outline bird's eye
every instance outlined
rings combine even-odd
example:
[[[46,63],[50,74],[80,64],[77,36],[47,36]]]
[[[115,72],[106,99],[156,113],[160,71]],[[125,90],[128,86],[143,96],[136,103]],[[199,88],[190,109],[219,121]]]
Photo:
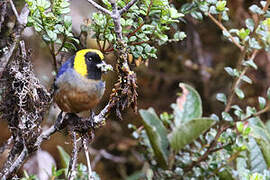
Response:
[[[91,62],[92,60],[91,56],[90,58],[89,56],[87,59],[88,62]]]

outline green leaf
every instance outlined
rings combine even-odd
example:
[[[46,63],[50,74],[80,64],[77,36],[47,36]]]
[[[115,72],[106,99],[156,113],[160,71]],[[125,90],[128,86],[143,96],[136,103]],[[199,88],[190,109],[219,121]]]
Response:
[[[48,29],[47,34],[50,39],[50,41],[53,41],[51,42],[56,41],[57,37],[57,34],[54,32],[49,30]]]
[[[203,16],[201,12],[197,11],[193,11],[192,13],[191,11],[191,16],[196,19],[201,20],[203,19]]]
[[[270,165],[270,142],[265,140],[266,139],[256,139],[256,141],[259,146],[261,150],[265,161],[269,169]]]
[[[174,39],[181,40],[185,39],[187,37],[185,33],[183,32],[179,32],[179,31],[174,34]]]
[[[64,171],[65,173],[65,169],[61,169],[56,171],[55,170],[51,170],[53,171],[52,175],[53,173],[53,176],[58,177],[63,174]],[[53,165],[53,167],[54,167],[54,166]]]
[[[245,21],[247,28],[251,31],[255,30],[254,29],[254,23],[253,19],[247,18]]]
[[[70,50],[76,50],[76,48],[74,44],[69,42],[65,42],[64,45],[64,47]]]
[[[223,11],[222,14],[222,20],[227,21],[229,20],[229,17],[226,11]]]
[[[218,0],[206,0],[206,2],[208,2],[210,4],[216,4]]]
[[[42,11],[48,9],[49,8],[51,4],[50,5],[50,1],[44,0],[38,0],[36,1],[37,3],[37,7],[41,9]]]
[[[241,81],[242,80],[250,84],[252,84],[252,81],[248,76],[244,75],[241,77]]]
[[[256,172],[263,173],[264,170],[267,169],[267,165],[261,150],[257,143],[256,142],[254,138],[250,137],[249,140],[248,146],[249,156],[249,163],[251,172],[254,173]]]
[[[150,53],[152,48],[149,44],[147,44],[144,49],[145,53]]]
[[[144,48],[141,46],[137,45],[136,48],[136,49],[140,55],[142,53]]]
[[[215,6],[210,6],[209,12],[212,14],[219,14],[219,12],[217,11]]]
[[[216,98],[217,100],[224,103],[225,104],[227,104],[227,99],[225,94],[223,93],[217,93]]]
[[[130,42],[134,41],[138,38],[135,36],[131,36],[129,39]]]
[[[263,109],[265,107],[266,103],[266,99],[262,97],[258,97],[258,101],[259,103],[260,109]]]
[[[226,121],[231,121],[229,122],[233,121],[233,119],[230,115],[230,114],[226,112],[222,112],[222,118]]]
[[[267,120],[265,124],[267,130],[270,134],[270,120]]]
[[[182,5],[180,9],[181,12],[185,14],[187,13],[193,8],[194,4],[190,3],[186,3]]]
[[[243,99],[245,96],[244,92],[240,89],[239,88],[235,88],[235,92],[237,96],[241,99]]]
[[[209,9],[208,4],[206,3],[200,3],[199,6],[199,8],[202,12],[207,13]]]
[[[243,122],[239,121],[236,123],[237,131],[241,133],[242,133],[244,129],[244,125]]]
[[[249,38],[249,44],[251,48],[257,49],[261,49],[261,47],[257,40],[255,38],[251,38],[250,40]]]
[[[267,97],[269,101],[270,99],[270,86],[267,90]]]
[[[137,171],[127,177],[125,180],[134,180],[145,179],[145,172],[141,170],[142,171]]]
[[[240,155],[236,158],[236,168],[238,173],[239,171],[239,177],[243,177],[244,175],[245,170],[248,168],[247,159],[248,156],[246,151],[242,151],[238,154]]]
[[[254,3],[253,5],[249,7],[249,10],[254,13],[259,14],[264,14],[264,11],[256,5]]]
[[[65,8],[69,7],[70,3],[69,2],[64,0],[65,1],[62,1],[60,5],[62,7],[60,8]]]
[[[265,0],[261,0],[260,3],[262,7],[266,6],[267,2]]]
[[[243,29],[239,30],[238,35],[240,38],[241,39],[243,40],[249,35],[250,31],[251,30],[247,29],[241,28]]]
[[[227,73],[231,76],[233,77],[238,75],[237,74],[235,70],[230,67],[226,67],[224,68]]]
[[[219,118],[216,114],[212,114],[211,113],[210,118],[214,120],[219,121]]]
[[[70,38],[77,44],[79,44],[81,42],[76,38]]]
[[[180,13],[178,13],[178,12],[175,8],[171,7],[170,6],[169,11],[171,18],[178,19],[176,18],[184,17],[184,14]]]
[[[149,108],[148,110],[139,110],[139,112],[143,120],[143,124],[146,130],[147,135],[149,139],[155,155],[155,158],[162,168],[166,169],[168,164],[168,157],[169,153],[168,150],[169,143],[167,137],[167,131],[162,122],[158,117],[153,108]]]
[[[61,14],[66,14],[70,12],[70,8],[62,8],[64,9],[60,9]]]
[[[256,70],[259,68],[257,66],[252,59],[249,60],[243,62],[244,67],[245,66],[249,66],[255,69]]]
[[[174,111],[174,122],[176,127],[180,126],[180,125],[189,121],[195,118],[200,118],[202,115],[202,104],[200,96],[196,90],[190,86],[186,84],[182,83],[179,84],[183,91],[181,96],[177,98],[177,103],[171,105]]]
[[[217,174],[220,180],[234,180],[232,173],[227,169],[222,168]]]
[[[68,171],[69,163],[70,159],[70,155],[60,146],[57,146],[58,152],[59,150],[61,165],[64,169],[65,167],[65,175],[67,175]]]
[[[42,37],[45,42],[50,42],[51,41],[50,37],[46,34],[45,33]]]
[[[246,108],[246,115],[247,117],[256,113],[256,108],[248,106]]]
[[[178,127],[174,128],[172,132],[168,136],[170,143],[171,146],[176,152],[183,148],[185,145],[189,144],[195,140],[202,134],[212,126],[216,121],[212,119],[208,118],[195,118],[197,119],[193,119],[185,123]]]
[[[57,32],[58,33],[63,33],[64,32],[64,28],[63,25],[59,24],[58,23],[55,27],[55,29]]]
[[[216,5],[216,10],[219,11],[224,11],[226,6],[226,1],[218,1]]]
[[[68,30],[68,27],[72,25],[72,20],[71,16],[64,16],[64,25]]]

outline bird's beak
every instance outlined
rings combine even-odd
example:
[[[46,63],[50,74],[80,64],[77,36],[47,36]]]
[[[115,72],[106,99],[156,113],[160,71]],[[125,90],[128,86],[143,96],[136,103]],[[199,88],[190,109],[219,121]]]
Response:
[[[106,64],[105,61],[103,61],[99,64],[97,64],[97,67],[101,69],[102,72],[106,72],[114,70],[113,69],[113,68],[110,64]]]

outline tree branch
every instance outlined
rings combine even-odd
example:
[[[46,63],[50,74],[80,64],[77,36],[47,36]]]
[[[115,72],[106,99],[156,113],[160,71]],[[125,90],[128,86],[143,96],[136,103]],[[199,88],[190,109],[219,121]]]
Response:
[[[137,1],[138,0],[131,0],[128,4],[119,11],[121,15],[128,11]]]
[[[224,126],[220,126],[220,127],[216,135],[214,140],[210,143],[209,147],[205,153],[196,161],[193,161],[190,165],[185,168],[184,169],[185,172],[187,172],[191,170],[192,170],[192,168],[200,164],[201,162],[206,160],[211,152],[213,152],[213,147],[215,147],[217,145],[218,139],[223,132],[230,127],[232,126],[230,125],[226,125]]]
[[[1,180],[5,180],[9,178],[11,174],[17,170],[21,165],[24,161],[28,154],[28,151],[26,146],[24,144],[24,147],[22,151],[18,157],[12,164],[10,168],[8,168],[8,169],[1,178]]]
[[[95,115],[93,119],[94,121],[94,123],[98,124],[105,120],[105,117],[106,115],[109,111],[111,107],[110,103],[109,103],[104,107],[106,108],[103,108],[101,112],[97,115]]]
[[[229,37],[234,44],[235,44],[242,52],[244,48],[242,47],[244,46],[242,46],[237,42],[236,41],[234,38],[224,26],[217,20],[209,13],[208,14],[209,18],[218,26],[221,27],[219,28],[229,34]]]
[[[10,61],[12,56],[15,54],[15,50],[18,46],[18,44],[20,40],[21,34],[26,24],[28,15],[29,13],[28,5],[26,4],[22,10],[20,15],[15,17],[17,17],[17,25],[14,30],[14,38],[12,43],[11,44],[7,53],[3,55],[4,56],[0,58],[0,78],[2,77],[2,73],[7,65]],[[15,7],[13,7],[14,9],[13,8],[14,13],[17,12]],[[12,1],[10,1],[12,5],[13,4],[14,5]]]
[[[112,15],[110,14],[112,13],[108,10],[104,8],[95,2],[96,1],[90,0],[86,0],[98,10],[106,14]]]
[[[235,94],[235,88],[239,87],[240,84],[242,80],[242,78],[245,74],[247,71],[249,67],[247,65],[243,70],[240,75],[235,81],[233,84],[232,88],[231,89],[231,93],[228,99],[228,100],[227,104],[225,108],[225,112],[229,112],[229,111],[231,107],[232,102]],[[250,58],[250,60],[254,60],[258,52],[257,50],[254,50]]]
[[[12,0],[9,0],[11,7],[15,16],[16,16],[17,20],[19,23],[20,24],[22,24],[19,16],[15,6]]]

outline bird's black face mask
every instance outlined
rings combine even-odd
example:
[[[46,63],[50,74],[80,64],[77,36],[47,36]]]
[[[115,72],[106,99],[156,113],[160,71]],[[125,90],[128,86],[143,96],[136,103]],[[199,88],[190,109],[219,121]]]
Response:
[[[101,78],[102,71],[101,70],[97,65],[103,63],[98,54],[92,52],[88,52],[87,54],[86,52],[85,59],[87,67],[87,78],[89,79],[100,80]]]

